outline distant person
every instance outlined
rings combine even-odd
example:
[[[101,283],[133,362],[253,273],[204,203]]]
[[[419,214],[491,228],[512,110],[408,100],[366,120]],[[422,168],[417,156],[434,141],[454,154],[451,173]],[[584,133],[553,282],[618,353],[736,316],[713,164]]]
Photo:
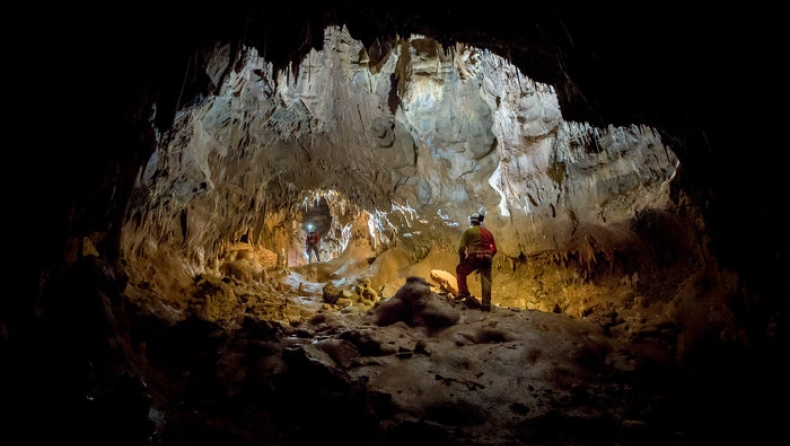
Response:
[[[482,311],[490,311],[491,307],[492,263],[493,256],[497,253],[497,247],[492,233],[487,229],[481,226],[485,216],[479,213],[474,213],[469,217],[471,226],[463,234],[458,248],[459,262],[456,268],[456,276],[458,288],[457,300],[465,300],[467,304],[472,303],[477,304],[476,299],[470,295],[467,284],[467,276],[475,271],[479,272],[481,279],[482,303],[481,307]]]
[[[309,224],[307,230],[306,238],[305,242],[305,246],[308,259],[308,263],[312,263],[312,259],[314,255],[316,262],[320,262],[319,246],[320,242],[320,237],[314,226],[311,224]]]

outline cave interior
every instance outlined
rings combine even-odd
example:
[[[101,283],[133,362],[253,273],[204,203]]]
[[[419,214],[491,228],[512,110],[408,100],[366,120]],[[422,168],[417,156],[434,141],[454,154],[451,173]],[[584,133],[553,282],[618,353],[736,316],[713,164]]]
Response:
[[[44,147],[15,150],[14,166],[36,176],[37,186],[15,193],[10,278],[24,284],[1,300],[3,392],[16,413],[5,421],[4,438],[71,439],[86,444],[303,444],[329,438],[352,444],[394,444],[419,439],[441,444],[699,444],[717,440],[761,443],[782,435],[786,382],[786,243],[777,194],[786,189],[777,150],[763,98],[765,55],[773,50],[768,12],[721,10],[713,21],[704,9],[538,5],[517,11],[510,6],[409,2],[390,4],[331,2],[311,6],[242,1],[206,7],[128,4],[118,16],[94,16],[68,9],[45,27],[57,42],[58,74],[40,73],[48,107],[59,107]],[[500,248],[494,266],[494,310],[489,316],[453,300],[458,240],[472,212],[483,212]],[[303,245],[307,225],[314,225],[322,237],[321,263],[308,264]],[[482,360],[489,346],[525,352],[515,359],[498,350],[497,360]],[[421,298],[421,318],[394,306]],[[474,378],[446,377],[461,367]],[[474,293],[480,279],[470,276]]]

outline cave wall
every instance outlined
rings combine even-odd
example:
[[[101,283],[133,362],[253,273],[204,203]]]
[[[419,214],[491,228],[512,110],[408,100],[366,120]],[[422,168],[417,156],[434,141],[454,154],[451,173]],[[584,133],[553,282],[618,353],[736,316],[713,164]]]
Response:
[[[218,43],[201,69],[218,91],[181,109],[174,127],[160,136],[159,146],[141,173],[127,215],[122,242],[124,259],[136,282],[182,274],[218,273],[228,246],[243,240],[283,256],[290,265],[303,264],[304,222],[299,220],[299,210],[314,194],[333,201],[336,214],[324,229],[325,240],[342,239],[346,226],[364,214],[374,221],[368,234],[380,252],[391,246],[403,246],[418,260],[434,245],[453,247],[471,212],[487,213],[486,225],[496,232],[501,254],[514,259],[548,253],[566,259],[572,251],[588,266],[601,254],[609,260],[642,237],[629,226],[640,212],[669,212],[673,202],[669,190],[680,163],[670,147],[663,145],[657,131],[645,125],[601,128],[564,120],[553,87],[531,81],[517,67],[489,51],[457,43],[447,48],[434,40],[420,36],[400,38],[385,45],[392,49],[371,66],[370,52],[343,27],[327,27],[321,51],[312,51],[299,63],[280,73],[252,47],[233,54],[229,45]],[[694,231],[693,220],[686,220],[685,234]],[[337,257],[342,250],[334,249],[326,255]]]
[[[784,180],[772,128],[782,128],[771,111],[775,96],[766,92],[766,64],[778,51],[778,15],[760,8],[719,10],[719,20],[710,20],[706,11],[671,6],[618,8],[595,5],[534,5],[529,14],[503,14],[499,8],[464,9],[461,5],[408,3],[393,5],[344,2],[296,8],[292,5],[244,4],[211,10],[172,4],[166,8],[144,2],[126,7],[122,15],[96,18],[85,9],[56,4],[47,15],[27,14],[29,29],[58,43],[46,51],[46,62],[23,46],[14,46],[36,88],[15,90],[19,96],[35,95],[27,104],[35,108],[56,100],[63,113],[46,123],[45,140],[11,152],[14,166],[35,166],[37,189],[12,196],[12,203],[25,218],[10,219],[15,233],[36,235],[16,238],[8,245],[14,276],[23,277],[23,299],[3,299],[4,319],[25,326],[39,312],[45,290],[76,258],[82,238],[89,234],[102,254],[115,262],[121,254],[121,232],[129,198],[142,167],[161,144],[161,134],[172,127],[179,110],[217,92],[202,68],[218,41],[228,41],[232,59],[244,47],[256,48],[277,73],[323,45],[323,30],[327,25],[347,24],[351,35],[369,49],[369,56],[376,65],[394,37],[416,33],[438,39],[447,49],[459,41],[504,56],[534,81],[554,87],[565,120],[627,127],[636,121],[658,129],[664,144],[669,144],[682,162],[680,181],[687,185],[692,199],[702,205],[700,221],[711,236],[710,245],[721,262],[739,270],[761,320],[786,307],[786,245],[782,220],[773,216]],[[38,120],[25,119],[31,135],[39,135]],[[10,191],[17,180],[6,177]],[[53,77],[48,67],[57,66],[57,75]]]

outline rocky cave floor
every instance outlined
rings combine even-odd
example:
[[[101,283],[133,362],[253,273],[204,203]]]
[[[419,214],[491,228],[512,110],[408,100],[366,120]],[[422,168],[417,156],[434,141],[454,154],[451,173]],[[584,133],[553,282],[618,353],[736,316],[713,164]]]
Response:
[[[264,281],[242,281],[228,277],[197,276],[192,290],[165,303],[140,284],[126,283],[95,257],[82,259],[67,286],[68,292],[94,296],[93,304],[56,306],[48,329],[65,335],[45,349],[56,359],[60,381],[41,388],[62,396],[36,416],[58,418],[57,426],[90,444],[165,444],[298,445],[329,441],[355,445],[392,445],[410,441],[439,445],[641,445],[696,444],[757,437],[768,431],[762,426],[770,417],[754,392],[766,392],[746,365],[746,353],[715,338],[704,342],[720,345],[704,359],[678,350],[693,329],[669,320],[672,302],[639,302],[616,308],[606,301],[622,293],[623,280],[597,289],[600,302],[587,302],[587,311],[577,316],[562,312],[504,306],[496,291],[518,287],[514,275],[495,273],[494,306],[490,313],[453,299],[443,271],[424,266],[410,269],[405,284],[391,294],[371,292],[345,259],[271,272]],[[679,292],[703,300],[710,292],[707,280],[692,280],[679,287]],[[510,290],[510,299],[533,292],[523,286]],[[479,290],[479,281],[471,278],[471,291]],[[75,353],[73,346],[82,344],[85,354]],[[89,323],[99,313],[102,324]]]

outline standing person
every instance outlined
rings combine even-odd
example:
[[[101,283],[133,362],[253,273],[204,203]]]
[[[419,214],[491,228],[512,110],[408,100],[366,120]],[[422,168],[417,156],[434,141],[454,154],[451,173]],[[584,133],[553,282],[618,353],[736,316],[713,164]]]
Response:
[[[481,311],[491,311],[492,259],[498,250],[492,233],[487,229],[481,226],[484,216],[479,213],[475,213],[470,216],[471,227],[464,231],[458,248],[459,262],[456,268],[456,276],[458,288],[458,300],[465,299],[467,303],[471,302],[478,303],[470,295],[467,284],[467,276],[477,270],[481,277],[482,299]]]
[[[319,249],[320,238],[318,233],[313,225],[309,223],[307,231],[305,242],[305,246],[308,259],[308,263],[312,263],[313,254],[314,254],[316,262],[320,262],[320,258]]]

